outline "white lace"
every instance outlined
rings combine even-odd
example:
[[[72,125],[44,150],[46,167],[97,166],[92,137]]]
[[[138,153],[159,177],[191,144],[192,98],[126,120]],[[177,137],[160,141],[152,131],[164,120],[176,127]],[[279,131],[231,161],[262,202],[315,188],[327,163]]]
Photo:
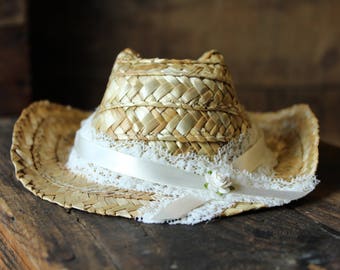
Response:
[[[140,141],[116,141],[112,139],[104,134],[97,134],[95,129],[92,126],[92,115],[87,120],[83,121],[80,131],[87,137],[90,138],[100,145],[112,148],[120,152],[133,156],[151,160],[165,165],[169,165],[183,170],[201,175],[206,175],[210,170],[217,174],[228,175],[243,184],[251,187],[271,189],[298,191],[312,191],[318,182],[314,175],[300,176],[288,182],[282,179],[272,177],[275,173],[272,169],[276,162],[274,159],[271,164],[264,164],[252,173],[237,170],[230,165],[232,161],[238,157],[254,143],[254,134],[255,130],[251,129],[246,135],[242,136],[220,148],[217,154],[212,161],[202,155],[198,155],[194,153],[184,154],[174,156],[161,146],[153,143],[147,143]],[[231,206],[236,202],[255,202],[262,203],[268,206],[275,206],[290,202],[285,200],[256,197],[241,196],[231,193],[218,195],[213,192],[209,192],[205,190],[199,191],[193,191],[187,188],[170,186],[157,184],[126,176],[120,175],[107,169],[96,166],[78,157],[72,148],[67,165],[68,168],[75,173],[83,175],[89,180],[105,185],[112,185],[121,188],[147,192],[153,192],[157,194],[172,196],[169,198],[154,202],[150,202],[148,206],[139,210],[140,218],[144,222],[153,222],[152,217],[160,208],[166,205],[175,199],[188,194],[192,194],[204,198],[208,196],[214,199],[200,207],[193,210],[185,217],[179,220],[168,222],[172,224],[195,224],[205,220],[209,220],[221,214],[223,210]]]

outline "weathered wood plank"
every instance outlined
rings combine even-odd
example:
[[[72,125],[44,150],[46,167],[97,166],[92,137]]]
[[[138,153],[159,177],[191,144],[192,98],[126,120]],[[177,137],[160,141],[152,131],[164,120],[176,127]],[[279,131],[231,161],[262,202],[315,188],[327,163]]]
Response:
[[[104,217],[73,210],[69,211],[35,197],[23,188],[21,184],[14,178],[12,165],[9,160],[10,137],[13,123],[12,119],[0,119],[0,267],[6,268],[41,269],[56,269],[60,268],[75,269],[217,269],[259,269],[303,269],[317,267],[321,269],[336,269],[340,267],[339,233],[339,219],[333,218],[339,214],[339,193],[334,171],[329,173],[328,169],[333,167],[334,162],[329,160],[339,155],[339,149],[321,144],[322,161],[319,175],[325,184],[315,191],[312,195],[289,206],[262,210],[228,218],[218,219],[207,224],[201,224],[194,226],[177,226],[144,224],[121,218]],[[314,211],[326,214],[310,215]],[[335,194],[329,199],[330,192]]]
[[[77,219],[71,216],[65,209],[58,207],[50,207],[49,203],[36,198],[28,192],[21,193],[22,187],[20,183],[13,178],[13,168],[9,161],[9,150],[10,140],[7,140],[6,147],[4,141],[5,137],[10,138],[12,122],[4,126],[9,120],[2,120],[0,131],[1,144],[0,151],[1,158],[0,167],[0,233],[2,241],[6,242],[5,250],[5,254],[10,254],[14,253],[16,259],[15,263],[26,269],[59,269],[64,266],[76,269],[95,269],[99,266],[110,266],[112,270],[115,268],[110,257],[110,253],[100,247],[96,241],[96,236],[82,227]]]
[[[137,224],[132,224],[128,221],[120,219],[113,223],[91,217],[85,220],[89,229],[95,232],[98,240],[103,241],[103,246],[119,257],[122,268],[160,269],[167,269],[176,264],[179,269],[229,269],[233,266],[237,269],[270,269],[275,266],[285,269],[294,269],[307,266],[311,263],[323,266],[337,265],[337,252],[333,253],[323,250],[321,246],[330,245],[335,251],[339,242],[326,231],[322,230],[318,224],[313,222],[308,218],[294,211],[287,209],[272,209],[240,216],[192,227],[182,226],[159,226],[158,228],[153,225],[139,224],[140,228],[136,228]],[[111,239],[118,239],[119,244]],[[78,211],[75,215],[82,215]]]
[[[336,235],[334,236],[339,237],[340,227],[340,186],[339,182],[340,176],[339,164],[340,156],[340,148],[334,148],[333,146],[326,144],[322,144],[322,148],[320,149],[320,153],[318,175],[322,182],[318,185],[317,190],[302,200],[296,202],[291,206],[299,212],[311,218],[316,222],[321,223],[323,228],[330,233]]]

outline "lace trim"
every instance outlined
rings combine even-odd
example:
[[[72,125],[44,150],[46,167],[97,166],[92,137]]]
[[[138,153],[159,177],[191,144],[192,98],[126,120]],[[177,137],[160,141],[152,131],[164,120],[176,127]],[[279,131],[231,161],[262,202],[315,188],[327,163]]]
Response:
[[[276,163],[275,159],[269,164],[265,164],[260,167],[254,172],[241,171],[237,170],[230,165],[232,161],[238,157],[252,145],[256,139],[256,128],[249,129],[248,133],[232,141],[220,148],[217,154],[212,161],[205,156],[194,153],[183,154],[174,156],[161,146],[151,145],[141,141],[116,141],[104,134],[97,134],[91,123],[93,115],[83,121],[80,131],[88,138],[90,138],[100,145],[112,148],[123,153],[138,157],[155,161],[163,164],[168,165],[201,175],[205,174],[210,170],[215,171],[223,175],[227,175],[245,185],[252,187],[270,189],[298,191],[312,191],[318,182],[314,175],[299,176],[288,181],[274,177],[274,172],[272,168]],[[194,224],[211,219],[221,214],[224,210],[232,205],[236,202],[251,202],[262,203],[268,206],[275,206],[290,202],[284,200],[256,197],[241,196],[231,193],[224,195],[217,195],[211,192],[205,190],[199,191],[181,187],[175,187],[152,183],[138,179],[117,174],[109,170],[97,166],[79,158],[72,148],[67,165],[72,172],[82,175],[91,181],[104,185],[113,185],[120,188],[129,189],[144,192],[153,192],[157,194],[166,196],[155,202],[150,202],[149,206],[140,209],[140,219],[144,222],[151,222],[151,217],[157,212],[160,207],[164,206],[175,199],[188,194],[192,194],[206,198],[214,198],[212,200],[200,207],[193,210],[184,218],[174,221],[168,221],[172,224]]]

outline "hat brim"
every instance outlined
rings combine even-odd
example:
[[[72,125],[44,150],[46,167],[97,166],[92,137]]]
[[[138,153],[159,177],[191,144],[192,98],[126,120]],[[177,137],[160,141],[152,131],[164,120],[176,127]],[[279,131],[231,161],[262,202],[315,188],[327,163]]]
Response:
[[[65,165],[74,140],[75,132],[79,129],[81,121],[89,116],[88,112],[44,101],[40,101],[32,104],[22,112],[14,127],[11,151],[11,158],[14,165],[17,178],[25,187],[35,195],[43,199],[57,204],[66,208],[73,208],[93,213],[104,215],[121,216],[129,218],[134,218],[138,216],[138,209],[160,198],[159,194],[127,190],[111,186],[103,186],[89,181],[81,175],[76,175],[68,170]],[[318,159],[318,146],[319,140],[317,119],[307,104],[293,106],[276,112],[256,113],[248,112],[250,119],[264,131],[265,140],[268,146],[278,156],[278,165],[274,168],[277,177],[290,181],[295,177],[302,175],[315,175]],[[237,214],[246,211],[266,207],[263,203],[254,203],[238,202],[223,211],[223,215],[228,216]]]

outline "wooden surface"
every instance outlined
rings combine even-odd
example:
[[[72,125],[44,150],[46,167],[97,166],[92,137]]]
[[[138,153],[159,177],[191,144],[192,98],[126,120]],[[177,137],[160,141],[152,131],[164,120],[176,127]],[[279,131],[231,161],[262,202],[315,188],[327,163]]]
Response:
[[[28,39],[26,13],[26,0],[0,0],[0,90],[0,115],[5,114],[18,114],[28,103],[31,97],[28,51]]]
[[[193,226],[175,225],[156,225],[144,224],[123,218],[105,217],[73,210],[67,210],[33,196],[30,192],[24,189],[14,176],[14,170],[9,158],[12,128],[14,120],[9,118],[0,118],[0,269],[312,269],[340,269],[340,212],[339,171],[340,149],[323,143],[320,147],[320,161],[318,175],[322,182],[313,193],[302,199],[286,206],[251,212],[228,218],[224,218]]]

